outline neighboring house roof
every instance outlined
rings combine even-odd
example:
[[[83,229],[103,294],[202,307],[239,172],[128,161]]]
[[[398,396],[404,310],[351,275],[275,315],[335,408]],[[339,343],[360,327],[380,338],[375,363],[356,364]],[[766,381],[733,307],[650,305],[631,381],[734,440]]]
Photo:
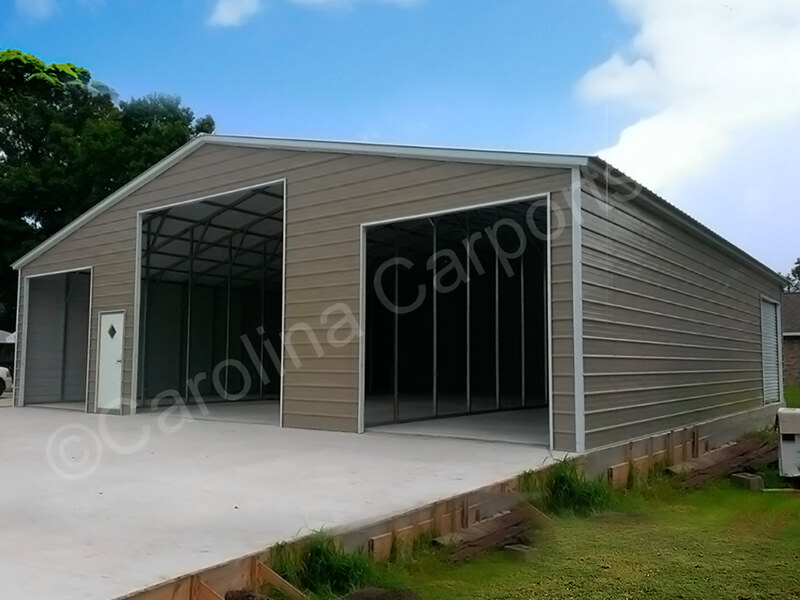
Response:
[[[782,282],[781,276],[659,196],[598,157],[583,155],[551,154],[489,150],[462,149],[353,142],[321,141],[221,135],[212,134],[199,136],[183,146],[112,194],[11,265],[18,270],[57,244],[84,224],[122,200],[204,145],[211,144],[261,148],[355,154],[369,154],[435,160],[491,164],[567,168],[584,167],[599,178],[605,186],[634,192],[636,199],[647,204],[650,209],[704,239],[724,252]]]
[[[785,293],[782,297],[782,327],[784,336],[800,336],[800,293]]]

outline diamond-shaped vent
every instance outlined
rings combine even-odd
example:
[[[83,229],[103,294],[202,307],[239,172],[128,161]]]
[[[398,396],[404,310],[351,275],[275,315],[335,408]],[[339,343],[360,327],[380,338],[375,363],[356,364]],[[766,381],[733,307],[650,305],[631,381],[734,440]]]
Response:
[[[108,334],[112,340],[115,336],[117,332],[117,331],[113,325],[112,324],[108,331]]]

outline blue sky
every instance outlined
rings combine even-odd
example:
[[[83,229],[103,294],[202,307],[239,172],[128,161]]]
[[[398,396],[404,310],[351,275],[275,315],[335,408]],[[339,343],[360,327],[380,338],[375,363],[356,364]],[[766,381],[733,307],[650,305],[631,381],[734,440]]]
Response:
[[[597,124],[597,109],[582,104],[574,95],[575,81],[599,59],[624,41],[624,28],[612,7],[603,0],[571,0],[547,3],[528,0],[422,0],[406,5],[383,1],[312,7],[283,0],[268,2],[259,13],[235,28],[209,25],[211,2],[111,0],[104,4],[62,3],[50,18],[34,18],[24,11],[12,11],[0,34],[6,45],[31,51],[49,62],[70,61],[90,69],[95,77],[113,86],[124,97],[158,91],[179,94],[196,112],[214,115],[219,132],[540,149],[551,151],[593,151],[608,143],[605,126]],[[593,29],[600,32],[579,43],[575,33]]]
[[[72,62],[89,69],[95,78],[113,86],[123,98],[155,92],[177,93],[198,115],[211,113],[221,133],[395,142],[582,153],[600,153],[775,268],[785,271],[800,253],[799,236],[773,219],[762,219],[760,236],[752,235],[753,215],[769,204],[768,216],[788,206],[777,202],[781,172],[738,196],[742,183],[729,168],[747,161],[771,166],[789,143],[785,128],[800,128],[800,91],[778,106],[740,91],[733,80],[753,76],[753,85],[786,85],[785,80],[764,80],[764,63],[800,61],[800,48],[790,39],[760,38],[764,27],[800,27],[796,0],[753,3],[746,0],[467,0],[0,0],[0,38],[2,45],[30,52],[49,62]],[[735,54],[738,45],[757,55],[753,65],[743,64]],[[726,67],[737,62],[737,78]]]

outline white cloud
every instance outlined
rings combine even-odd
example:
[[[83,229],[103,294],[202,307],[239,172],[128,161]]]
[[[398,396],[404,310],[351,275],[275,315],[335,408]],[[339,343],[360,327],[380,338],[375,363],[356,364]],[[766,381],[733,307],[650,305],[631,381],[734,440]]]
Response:
[[[263,5],[261,0],[216,0],[208,20],[210,25],[220,27],[228,27],[239,26],[257,14],[262,10]]]
[[[34,19],[45,19],[51,16],[54,12],[56,8],[56,4],[55,0],[15,0],[15,5],[20,12]]]
[[[264,0],[215,0],[208,22],[211,26],[226,27],[240,26],[263,10]],[[348,8],[357,4],[368,3],[374,3],[408,7],[415,5],[422,0],[287,0],[294,4],[310,8]]]
[[[389,4],[404,7],[412,6],[419,3],[422,0],[289,0],[296,4],[311,7],[331,7],[336,8],[349,7],[359,3],[370,3]]]
[[[800,114],[800,1],[796,0],[612,0],[639,28],[627,47],[585,75],[580,84],[580,93],[589,101],[639,111],[643,118],[622,130],[617,143],[601,152],[602,156],[658,191],[665,192],[676,189],[694,176],[705,175],[731,153],[740,150],[739,140],[762,128],[794,121]]]
[[[41,20],[47,19],[51,17],[65,4],[65,0],[15,0],[15,6],[19,12],[31,18]],[[74,3],[87,10],[96,10],[104,4],[106,0],[75,0]]]
[[[633,123],[621,130],[615,144],[599,152],[605,159],[696,216],[699,220],[778,270],[786,271],[800,254],[795,221],[794,177],[797,140],[800,132],[800,0],[611,0],[638,29],[626,47],[583,76],[578,89],[585,100],[609,107],[611,114],[639,115]]]

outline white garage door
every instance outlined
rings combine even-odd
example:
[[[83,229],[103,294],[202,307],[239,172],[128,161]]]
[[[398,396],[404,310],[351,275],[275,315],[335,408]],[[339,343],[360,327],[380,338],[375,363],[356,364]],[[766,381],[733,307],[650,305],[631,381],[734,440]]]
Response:
[[[762,348],[763,382],[764,403],[775,403],[780,401],[780,361],[778,321],[778,305],[762,299],[761,306]]]

